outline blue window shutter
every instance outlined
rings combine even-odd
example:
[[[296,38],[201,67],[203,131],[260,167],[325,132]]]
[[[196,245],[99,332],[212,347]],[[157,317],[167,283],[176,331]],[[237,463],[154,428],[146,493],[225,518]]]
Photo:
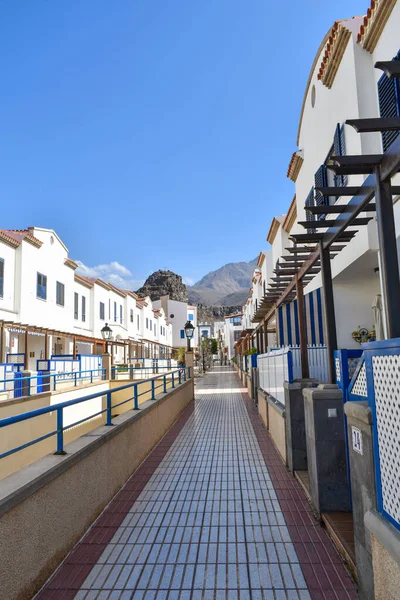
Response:
[[[334,156],[345,156],[346,154],[345,136],[344,129],[344,125],[341,126],[338,122],[335,130],[333,147],[334,145]],[[345,175],[335,175],[334,178],[335,187],[345,187],[348,182],[348,177]]]
[[[306,199],[305,206],[315,206],[314,189],[314,187],[312,187]],[[313,215],[310,211],[306,210],[306,220],[309,221],[314,221],[315,219],[315,215]],[[313,233],[315,232],[315,229],[308,229],[308,232]]]
[[[389,79],[386,74],[383,74],[378,82],[378,95],[380,112],[380,116],[384,118],[396,117],[400,116],[400,94],[399,83],[397,79]],[[398,136],[400,132],[398,131],[386,131],[382,133],[383,150],[386,151]],[[392,60],[400,59],[400,51],[399,54]]]
[[[183,339],[185,338],[185,333],[183,329],[180,331],[180,338]]]
[[[322,164],[315,174],[314,179],[315,183],[315,187],[327,187],[327,167]],[[316,205],[329,205],[329,196],[326,196],[317,191],[315,193],[315,201]]]

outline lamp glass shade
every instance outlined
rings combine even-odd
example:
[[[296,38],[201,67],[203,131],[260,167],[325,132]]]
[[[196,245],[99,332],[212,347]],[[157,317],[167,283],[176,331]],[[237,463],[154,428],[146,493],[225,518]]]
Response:
[[[101,334],[103,339],[107,341],[107,340],[111,340],[112,336],[112,330],[108,325],[108,323],[107,322],[103,328],[102,327]]]
[[[185,334],[187,339],[192,339],[194,335],[194,327],[190,321],[187,321],[184,328]]]

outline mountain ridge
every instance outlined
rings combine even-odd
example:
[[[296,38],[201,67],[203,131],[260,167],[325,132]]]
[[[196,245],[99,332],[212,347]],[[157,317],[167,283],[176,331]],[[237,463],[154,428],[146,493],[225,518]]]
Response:
[[[252,275],[257,262],[257,258],[247,262],[234,262],[228,263],[217,269],[208,273],[192,286],[188,286],[189,302],[196,304],[203,304],[207,306],[219,305],[222,306],[243,305],[248,296]]]

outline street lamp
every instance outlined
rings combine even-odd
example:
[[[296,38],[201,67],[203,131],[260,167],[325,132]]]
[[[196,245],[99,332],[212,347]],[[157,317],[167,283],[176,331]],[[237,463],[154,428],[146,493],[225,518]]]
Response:
[[[190,342],[194,335],[194,327],[190,321],[188,320],[185,325],[184,328],[185,333],[187,340],[187,351],[191,351],[191,347]]]
[[[112,338],[112,330],[108,325],[108,323],[106,323],[104,327],[101,330],[102,339],[106,341],[106,353],[108,353],[108,343]]]

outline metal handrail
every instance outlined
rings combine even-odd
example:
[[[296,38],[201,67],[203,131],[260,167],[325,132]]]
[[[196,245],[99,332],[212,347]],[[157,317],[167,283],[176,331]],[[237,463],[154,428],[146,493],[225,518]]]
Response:
[[[86,396],[30,411],[3,419],[0,419],[0,429],[12,425],[37,417],[47,414],[57,412],[57,429],[31,441],[0,454],[0,459],[4,458],[19,451],[55,435],[57,436],[57,449],[55,454],[60,455],[65,454],[64,447],[64,431],[67,430],[106,412],[106,426],[113,426],[111,410],[116,408],[133,400],[133,410],[139,410],[139,397],[150,392],[151,392],[151,400],[155,400],[156,394],[156,390],[161,387],[163,388],[163,393],[167,393],[167,376],[170,373],[138,382],[132,382],[128,384],[117,387],[111,390],[98,392]],[[94,399],[106,396],[106,408],[69,425],[63,426],[63,409]],[[178,372],[178,381],[179,385],[191,378],[191,367],[182,367],[171,373],[172,377],[172,388],[175,388],[175,381],[174,374]],[[111,400],[112,394],[129,388],[133,388],[133,396],[114,405]],[[146,390],[138,394],[138,386],[147,382],[151,382],[151,390]],[[156,386],[155,381],[161,378],[163,379],[162,383]]]
[[[49,378],[49,381],[44,381],[42,385],[48,387],[52,385],[52,390],[56,391],[57,387],[56,386],[57,382],[74,380],[74,387],[77,387],[78,380],[89,379],[91,383],[93,382],[94,372],[101,375],[100,379],[105,381],[106,369],[102,367],[99,368],[81,371],[61,372],[57,373],[45,372],[44,374],[38,375],[5,379],[0,380],[0,385],[4,383],[4,392],[13,391],[12,389],[7,389],[6,386],[12,384],[15,389],[15,384],[19,385],[22,382],[27,381],[31,382],[35,380],[41,380]],[[31,386],[28,386],[28,391],[27,396],[31,395],[30,390]],[[86,373],[90,375],[82,375]],[[53,378],[53,382],[51,382],[51,378]]]

